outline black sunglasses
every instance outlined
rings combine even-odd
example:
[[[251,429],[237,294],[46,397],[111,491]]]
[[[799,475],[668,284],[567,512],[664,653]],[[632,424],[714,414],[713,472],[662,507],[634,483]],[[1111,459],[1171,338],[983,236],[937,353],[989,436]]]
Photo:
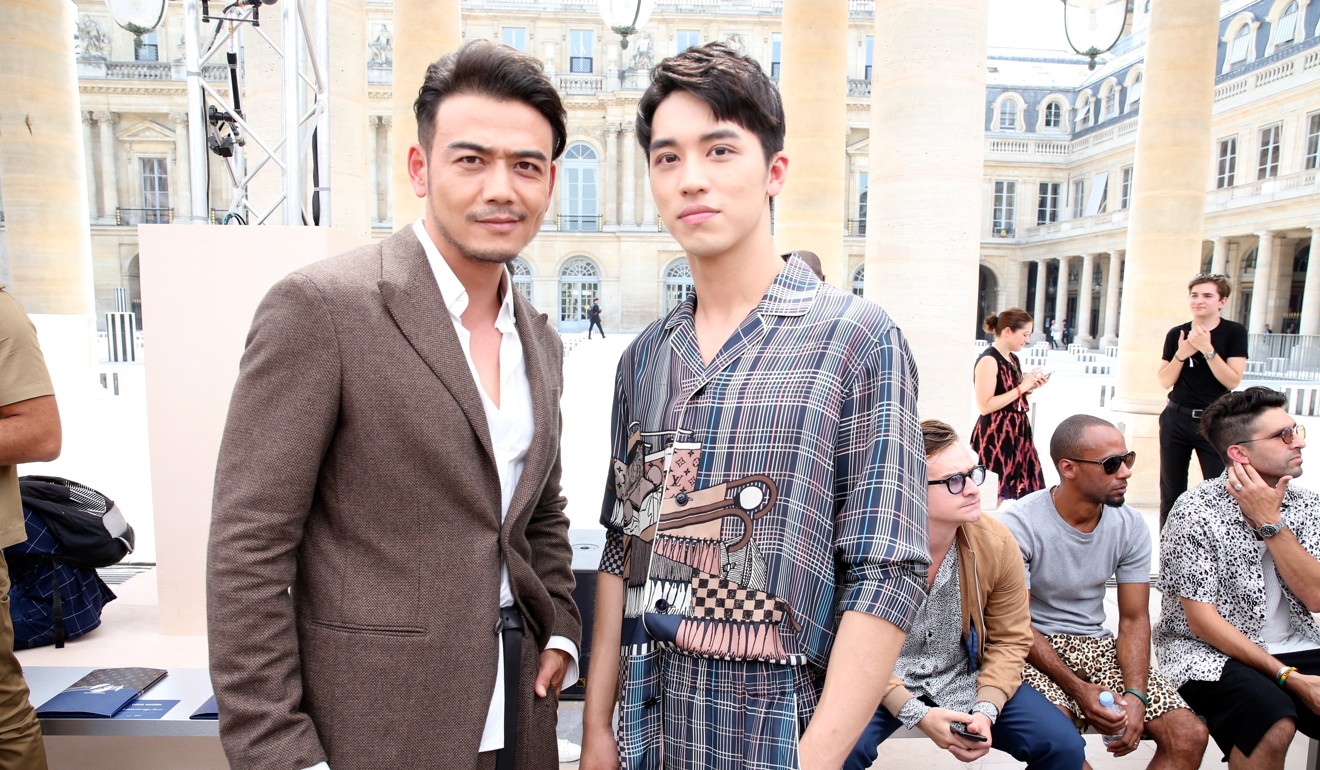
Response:
[[[961,494],[964,490],[966,481],[970,479],[973,485],[979,487],[984,481],[986,477],[986,467],[978,464],[965,473],[956,473],[942,479],[928,481],[928,486],[943,484],[951,494]]]
[[[1286,446],[1292,446],[1294,439],[1305,440],[1306,432],[1304,425],[1296,424],[1269,435],[1258,438],[1245,440],[1237,443],[1240,445],[1257,441],[1262,441],[1276,438],[1281,439]]]
[[[1116,455],[1105,458],[1101,460],[1092,460],[1080,458],[1065,458],[1072,461],[1077,462],[1101,465],[1103,472],[1108,475],[1113,475],[1118,471],[1120,464],[1125,465],[1130,469],[1135,461],[1135,452],[1134,450],[1122,455]]]

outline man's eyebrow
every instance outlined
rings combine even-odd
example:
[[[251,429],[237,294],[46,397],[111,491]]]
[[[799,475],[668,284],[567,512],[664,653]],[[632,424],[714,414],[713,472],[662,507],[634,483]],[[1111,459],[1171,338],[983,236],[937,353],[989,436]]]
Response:
[[[493,148],[475,142],[460,140],[448,144],[446,149],[462,151],[470,151],[478,154],[487,155],[495,154]],[[544,161],[548,161],[548,157],[544,152],[533,149],[511,151],[509,155],[519,159],[530,159]]]
[[[704,143],[722,139],[735,139],[740,138],[740,134],[735,130],[728,128],[721,128],[705,133],[699,137],[699,142]],[[677,145],[677,140],[670,138],[653,139],[649,146],[648,151],[652,152],[658,149],[675,146]]]

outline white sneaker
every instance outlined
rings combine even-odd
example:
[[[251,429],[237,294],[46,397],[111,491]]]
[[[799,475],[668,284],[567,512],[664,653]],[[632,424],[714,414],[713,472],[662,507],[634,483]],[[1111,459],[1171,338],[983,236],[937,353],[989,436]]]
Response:
[[[559,760],[560,764],[575,763],[580,760],[581,752],[581,746],[567,739],[557,739]]]

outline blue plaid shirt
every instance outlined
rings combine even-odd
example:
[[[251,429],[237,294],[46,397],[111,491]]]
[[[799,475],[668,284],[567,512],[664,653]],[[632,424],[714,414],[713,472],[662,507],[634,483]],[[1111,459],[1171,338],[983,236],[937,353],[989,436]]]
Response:
[[[709,365],[703,363],[694,330],[695,296],[640,334],[620,359],[614,396],[612,462],[601,516],[609,532],[600,570],[625,578],[623,687],[628,688],[629,657],[662,648],[712,658],[786,664],[824,671],[842,611],[864,611],[906,629],[925,597],[925,575],[930,561],[926,533],[926,465],[917,409],[917,371],[903,335],[878,305],[821,283],[801,261],[793,259]]]

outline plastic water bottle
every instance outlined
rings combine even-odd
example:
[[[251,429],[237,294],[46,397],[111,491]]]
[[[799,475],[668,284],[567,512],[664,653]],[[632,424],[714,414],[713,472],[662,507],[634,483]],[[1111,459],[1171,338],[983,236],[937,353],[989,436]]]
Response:
[[[1101,692],[1098,699],[1101,707],[1110,712],[1122,716],[1125,712],[1124,708],[1116,703],[1111,692],[1106,690]],[[1103,743],[1107,746],[1112,744],[1120,740],[1125,732],[1125,727],[1115,734],[1106,734],[1102,735]]]

